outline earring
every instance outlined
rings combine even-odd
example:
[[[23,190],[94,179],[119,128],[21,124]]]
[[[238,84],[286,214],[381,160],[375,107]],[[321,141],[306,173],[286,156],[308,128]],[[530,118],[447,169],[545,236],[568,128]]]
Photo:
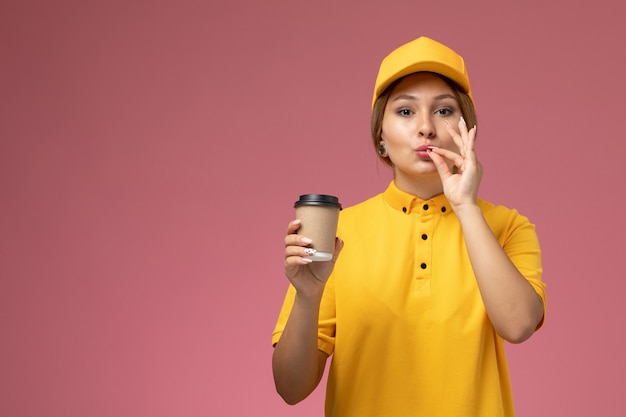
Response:
[[[381,141],[379,144],[378,149],[377,151],[380,157],[384,158],[388,156],[387,150],[385,144]]]

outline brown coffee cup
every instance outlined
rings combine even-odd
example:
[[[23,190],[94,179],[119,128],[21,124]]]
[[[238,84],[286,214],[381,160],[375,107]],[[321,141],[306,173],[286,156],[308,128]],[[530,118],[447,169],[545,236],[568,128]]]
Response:
[[[301,221],[301,225],[297,233],[312,240],[311,248],[316,252],[307,258],[316,261],[328,261],[332,260],[334,249],[339,213],[341,206],[337,197],[323,194],[306,194],[300,196],[299,200],[295,202],[296,218]]]

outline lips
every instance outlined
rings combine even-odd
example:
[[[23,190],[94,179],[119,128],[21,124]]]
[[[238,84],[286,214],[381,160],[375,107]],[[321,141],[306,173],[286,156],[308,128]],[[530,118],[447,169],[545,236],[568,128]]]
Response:
[[[430,159],[430,157],[428,153],[428,149],[432,149],[433,147],[432,145],[426,144],[421,144],[416,150],[417,156],[423,159]]]

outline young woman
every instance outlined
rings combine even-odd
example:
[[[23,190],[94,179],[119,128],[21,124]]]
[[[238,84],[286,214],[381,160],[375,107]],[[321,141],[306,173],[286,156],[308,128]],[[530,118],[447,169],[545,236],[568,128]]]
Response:
[[[332,355],[326,400],[326,416],[390,417],[513,416],[514,412],[503,342],[519,343],[529,338],[543,323],[545,299],[540,250],[534,226],[516,211],[487,202],[477,197],[482,171],[474,150],[477,128],[468,75],[462,58],[448,47],[423,36],[396,49],[381,62],[373,99],[372,134],[374,148],[382,160],[393,168],[393,180],[384,192],[341,212],[333,262],[311,262],[306,250],[312,241],[296,233],[300,225],[298,219],[289,223],[285,240],[285,273],[291,283],[274,334],[273,372],[277,390],[287,403],[294,404],[306,398],[320,382],[328,356]]]

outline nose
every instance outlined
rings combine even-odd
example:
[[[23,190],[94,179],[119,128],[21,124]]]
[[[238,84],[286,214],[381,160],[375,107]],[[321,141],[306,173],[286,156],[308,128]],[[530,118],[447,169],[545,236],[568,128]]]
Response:
[[[434,138],[436,131],[433,122],[429,114],[423,114],[418,120],[418,136],[428,138]]]

